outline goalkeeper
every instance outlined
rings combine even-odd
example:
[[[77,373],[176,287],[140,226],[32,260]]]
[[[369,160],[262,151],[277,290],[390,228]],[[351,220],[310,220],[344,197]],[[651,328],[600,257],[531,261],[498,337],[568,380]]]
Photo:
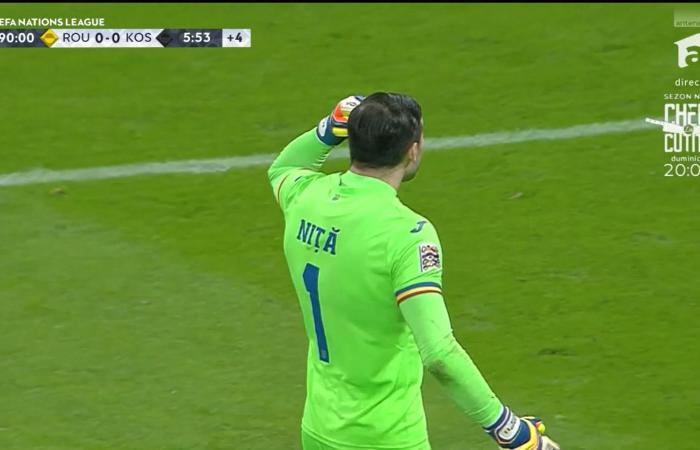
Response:
[[[309,344],[307,362],[307,394],[302,422],[302,445],[304,450],[430,450],[421,392],[423,365],[438,381],[462,411],[486,431],[501,448],[528,450],[559,449],[551,440],[543,436],[544,426],[539,419],[518,417],[495,396],[475,365],[454,337],[442,294],[443,254],[435,227],[425,218],[403,205],[396,195],[402,182],[413,179],[420,165],[423,143],[423,123],[420,105],[408,95],[378,92],[366,98],[355,96],[344,99],[318,126],[293,140],[274,161],[268,171],[269,180],[285,218],[284,250],[301,309]],[[325,175],[319,171],[330,150],[348,137],[351,165],[347,172]]]

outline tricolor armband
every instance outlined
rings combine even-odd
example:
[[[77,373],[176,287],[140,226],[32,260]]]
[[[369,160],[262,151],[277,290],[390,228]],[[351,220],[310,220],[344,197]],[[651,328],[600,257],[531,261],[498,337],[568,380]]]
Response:
[[[420,282],[408,286],[399,290],[395,292],[397,304],[399,304],[404,301],[414,296],[426,293],[433,293],[442,294],[442,292],[440,284],[435,282]]]

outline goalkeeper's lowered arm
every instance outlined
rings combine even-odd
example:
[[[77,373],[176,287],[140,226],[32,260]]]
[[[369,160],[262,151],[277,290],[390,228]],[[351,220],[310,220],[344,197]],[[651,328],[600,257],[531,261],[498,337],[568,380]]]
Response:
[[[462,411],[482,426],[501,448],[524,450],[559,450],[558,445],[546,437],[542,436],[545,427],[539,419],[526,417],[522,419],[517,416],[497,398],[467,353],[454,338],[448,314],[441,293],[425,293],[407,300],[399,304],[402,314],[412,331],[425,367],[439,382]]]
[[[441,294],[431,293],[421,295],[400,303],[399,307],[414,336],[424,365],[446,390],[450,397],[464,413],[483,427],[493,424],[499,417],[503,408],[502,404],[493,392],[467,353],[455,339],[452,330],[449,317]]]

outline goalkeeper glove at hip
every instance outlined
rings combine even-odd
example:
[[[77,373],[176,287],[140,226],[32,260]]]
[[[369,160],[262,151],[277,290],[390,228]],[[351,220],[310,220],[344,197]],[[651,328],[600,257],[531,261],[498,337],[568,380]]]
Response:
[[[532,450],[559,450],[559,446],[547,437],[543,436],[545,429],[543,422],[539,419],[534,417],[526,417],[520,418],[513,413],[508,407],[504,406],[501,414],[495,423],[484,429],[496,442],[501,449]]]
[[[349,116],[351,112],[366,97],[356,95],[345,98],[339,102],[329,116],[324,117],[319,123],[316,129],[317,136],[320,141],[329,146],[335,146],[340,144],[347,138],[348,134],[347,125]]]

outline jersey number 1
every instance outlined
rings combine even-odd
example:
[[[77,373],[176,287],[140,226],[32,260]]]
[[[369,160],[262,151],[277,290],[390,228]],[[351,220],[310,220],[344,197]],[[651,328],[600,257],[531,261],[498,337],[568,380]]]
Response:
[[[321,313],[319,298],[319,290],[318,286],[319,278],[319,268],[307,262],[303,274],[303,279],[305,288],[309,294],[311,303],[314,325],[317,341],[319,358],[328,364],[329,358],[325,333]]]

